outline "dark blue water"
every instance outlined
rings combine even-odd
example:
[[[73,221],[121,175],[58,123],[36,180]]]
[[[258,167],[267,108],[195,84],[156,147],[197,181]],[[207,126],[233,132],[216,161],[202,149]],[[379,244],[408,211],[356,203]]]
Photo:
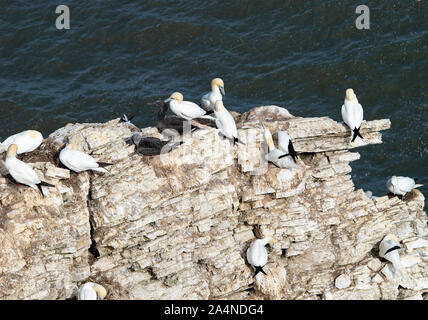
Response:
[[[45,136],[69,122],[104,122],[123,114],[138,114],[132,122],[141,127],[155,124],[155,111],[147,104],[159,98],[166,98],[174,91],[181,91],[187,100],[197,101],[210,89],[210,80],[215,77],[224,78],[226,91],[225,106],[232,110],[243,112],[255,106],[275,104],[286,108],[296,116],[328,116],[341,122],[340,110],[346,88],[353,87],[364,109],[366,120],[391,118],[393,128],[383,133],[384,144],[360,148],[361,160],[354,162],[352,175],[357,187],[372,190],[375,195],[385,194],[386,177],[394,174],[416,177],[427,185],[421,189],[426,196],[428,190],[427,159],[428,126],[427,122],[428,44],[428,6],[426,0],[386,1],[270,1],[67,1],[0,1],[0,139],[29,128],[41,131]],[[69,5],[71,13],[70,30],[57,30],[55,8],[61,4]],[[357,30],[355,7],[365,3],[370,9],[370,30]]]

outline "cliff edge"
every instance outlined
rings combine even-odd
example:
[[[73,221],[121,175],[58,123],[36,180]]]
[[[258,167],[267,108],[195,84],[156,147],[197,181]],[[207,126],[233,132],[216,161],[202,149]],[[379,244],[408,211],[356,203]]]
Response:
[[[139,129],[118,119],[102,124],[70,124],[52,133],[37,150],[21,158],[32,166],[44,181],[54,184],[57,188],[45,188],[47,197],[25,186],[16,186],[7,179],[2,158],[0,166],[0,299],[70,299],[83,282],[92,281],[102,284],[108,291],[107,299],[426,299],[428,288],[428,231],[423,194],[418,190],[413,190],[402,200],[386,193],[372,200],[360,189],[356,191],[350,175],[350,162],[359,159],[360,154],[348,150],[370,144],[382,144],[380,131],[390,128],[390,120],[364,121],[360,130],[365,140],[358,139],[352,144],[350,131],[346,126],[327,117],[317,118],[294,117],[285,109],[273,106],[255,108],[241,115],[234,112],[240,138],[244,143],[235,146],[220,136],[218,130],[208,126],[184,136],[182,145],[168,153],[156,156],[145,156],[135,153],[135,147],[127,141],[135,131],[145,136],[163,138],[155,127]],[[264,145],[260,119],[274,133],[280,130],[287,130],[299,155],[298,163],[301,169],[281,169],[263,160]],[[78,176],[59,166],[58,154],[67,139],[99,161],[113,163],[108,174],[82,172]],[[271,250],[262,280],[255,283],[252,268],[246,263],[245,252],[252,240],[261,235],[274,237],[276,242]],[[400,256],[405,270],[413,281],[405,282],[395,276],[388,261],[378,258],[378,244],[387,233],[394,233],[401,242]]]

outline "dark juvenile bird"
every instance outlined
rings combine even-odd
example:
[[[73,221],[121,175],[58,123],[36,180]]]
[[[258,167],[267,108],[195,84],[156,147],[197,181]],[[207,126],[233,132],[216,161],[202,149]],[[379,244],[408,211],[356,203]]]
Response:
[[[138,133],[134,133],[129,142],[136,145],[136,152],[143,155],[148,155],[150,156],[159,155],[162,153],[167,153],[177,147],[183,143],[183,141],[176,142],[172,141],[167,141],[161,140],[155,137],[143,137]]]

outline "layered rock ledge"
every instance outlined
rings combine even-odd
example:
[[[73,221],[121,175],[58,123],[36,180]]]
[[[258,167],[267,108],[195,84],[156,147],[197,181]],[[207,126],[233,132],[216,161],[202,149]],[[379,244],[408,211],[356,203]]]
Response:
[[[0,299],[67,299],[73,297],[79,284],[89,281],[100,283],[108,290],[107,299],[421,299],[428,296],[428,230],[423,194],[415,189],[402,200],[387,194],[372,200],[360,189],[356,191],[350,175],[350,162],[360,159],[359,153],[348,150],[370,144],[382,144],[380,131],[390,129],[390,120],[364,121],[360,132],[365,138],[351,143],[349,128],[329,118],[295,118],[282,108],[271,106],[255,108],[241,115],[235,113],[240,139],[247,144],[234,146],[227,140],[221,138],[217,129],[206,126],[184,137],[182,145],[168,153],[157,156],[143,156],[134,152],[135,147],[126,141],[136,131],[144,136],[163,137],[154,127],[139,129],[116,119],[103,124],[70,124],[51,134],[36,151],[23,157],[45,181],[54,184],[57,188],[43,188],[49,194],[44,198],[32,189],[12,184],[5,176],[4,163],[0,164],[0,258]],[[287,129],[299,154],[299,170],[280,169],[263,161],[264,146],[260,120],[274,132]],[[100,161],[112,163],[109,174],[83,173],[76,175],[59,166],[58,154],[67,139]],[[251,241],[260,235],[271,236],[276,240],[265,268],[267,275],[255,283],[252,269],[246,262],[245,253]],[[401,242],[400,254],[405,270],[414,281],[405,284],[391,272],[390,263],[378,257],[378,244],[387,233],[394,233]]]

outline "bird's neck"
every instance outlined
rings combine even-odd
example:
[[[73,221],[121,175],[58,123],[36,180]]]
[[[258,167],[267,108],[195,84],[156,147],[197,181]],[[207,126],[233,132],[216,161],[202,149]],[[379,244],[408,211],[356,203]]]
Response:
[[[212,85],[211,89],[214,94],[220,94],[220,91],[217,85]]]
[[[357,103],[358,103],[358,99],[355,97],[354,99],[350,100],[349,101],[346,97],[345,100],[345,102],[348,103],[352,103],[350,104]]]

